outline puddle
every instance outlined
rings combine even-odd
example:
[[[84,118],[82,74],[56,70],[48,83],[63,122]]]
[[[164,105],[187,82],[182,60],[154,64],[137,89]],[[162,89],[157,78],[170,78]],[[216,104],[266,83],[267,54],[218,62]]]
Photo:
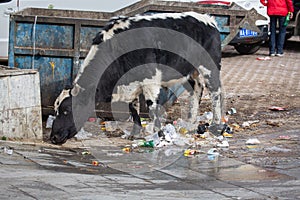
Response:
[[[248,165],[242,165],[235,168],[223,168],[219,169],[218,173],[215,174],[218,179],[229,181],[254,181],[252,180],[258,181],[269,180],[288,179],[292,179],[289,176],[273,171],[266,170],[252,165],[246,164]]]

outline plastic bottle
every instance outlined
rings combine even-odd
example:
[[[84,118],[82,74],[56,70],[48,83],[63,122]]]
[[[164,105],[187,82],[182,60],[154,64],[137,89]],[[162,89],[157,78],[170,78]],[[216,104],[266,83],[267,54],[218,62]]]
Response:
[[[145,147],[154,147],[154,141],[152,140],[148,141],[142,142],[144,143],[140,146]]]
[[[285,19],[284,26],[287,26],[290,20],[291,11],[290,13],[289,11]]]

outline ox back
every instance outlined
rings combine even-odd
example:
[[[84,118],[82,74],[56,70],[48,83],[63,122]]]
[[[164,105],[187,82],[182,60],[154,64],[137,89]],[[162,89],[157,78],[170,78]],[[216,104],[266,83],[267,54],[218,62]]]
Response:
[[[177,13],[155,14],[151,16],[119,17],[111,20],[108,25],[103,28],[103,31],[99,32],[93,41],[93,46],[96,46],[106,41],[108,36],[106,35],[110,32],[114,32],[109,37],[131,29],[150,27],[155,27],[168,29],[177,31],[184,34],[197,42],[205,49],[218,70],[221,68],[221,45],[220,36],[215,24],[210,17],[196,18],[200,15],[190,12],[188,13]],[[179,55],[189,53],[186,48],[178,49],[176,54],[172,52],[156,48],[144,48],[127,52],[116,59],[106,68],[100,79],[97,89],[96,98],[96,102],[111,102],[112,94],[117,83],[120,84],[128,84],[134,81],[141,81],[147,78],[151,78],[155,73],[154,68],[144,68],[143,76],[127,76],[125,80],[120,78],[132,69],[139,66],[151,63],[162,64],[160,65],[156,66],[163,71],[162,76],[162,80],[165,81],[172,79],[177,79],[181,76],[187,76],[195,67],[188,61]],[[141,43],[154,33],[148,32],[144,32],[144,38],[139,38],[137,42]],[[197,59],[201,65],[208,58],[199,54]],[[177,73],[173,73],[169,71],[166,68],[162,69],[161,65],[165,65],[174,69]],[[159,43],[165,40],[167,38],[161,38],[161,40],[157,40],[155,46],[159,47]],[[79,80],[78,85],[88,85],[88,83],[80,82],[84,80]],[[94,59],[94,63],[100,63],[95,56]],[[172,33],[170,31],[170,37],[172,37]],[[89,74],[96,74],[94,73],[86,73]],[[113,48],[119,48],[118,46]]]

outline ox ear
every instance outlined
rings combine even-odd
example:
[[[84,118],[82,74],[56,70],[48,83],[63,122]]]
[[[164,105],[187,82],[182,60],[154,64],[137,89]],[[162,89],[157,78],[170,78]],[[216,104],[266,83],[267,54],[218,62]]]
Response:
[[[73,88],[71,90],[71,95],[73,96],[77,96],[79,93],[81,89],[81,87],[77,84],[75,84]]]

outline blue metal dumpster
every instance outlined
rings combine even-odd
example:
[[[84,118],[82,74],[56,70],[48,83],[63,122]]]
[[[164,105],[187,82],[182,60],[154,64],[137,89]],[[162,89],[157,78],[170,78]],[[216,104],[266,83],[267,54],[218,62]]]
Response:
[[[253,22],[252,18],[259,18],[256,12],[237,9],[233,10],[229,8],[227,10],[216,8],[203,7],[194,3],[180,2],[169,2],[144,0],[112,13],[68,10],[29,8],[11,15],[10,20],[9,59],[8,66],[24,69],[36,69],[40,72],[41,96],[41,102],[43,109],[43,114],[49,113],[53,108],[54,101],[62,89],[67,85],[71,85],[81,64],[86,56],[91,45],[93,39],[97,32],[101,31],[102,27],[106,24],[111,17],[121,15],[131,16],[137,14],[159,12],[183,12],[192,10],[201,13],[209,13],[215,16],[221,33],[222,46],[229,44],[238,36],[241,29],[248,29],[260,32]],[[256,41],[255,37],[248,39],[248,41]],[[252,15],[251,19],[248,17]]]
[[[41,97],[43,109],[51,108],[56,98],[65,85],[71,85],[73,80],[76,75],[81,63],[85,57],[96,33],[100,31],[102,26],[107,22],[104,20],[95,20],[95,18],[104,18],[106,13],[102,13],[75,11],[65,11],[30,8],[11,16],[10,29],[9,52],[9,66],[24,69],[38,69],[40,75],[41,93]],[[54,15],[58,17],[51,17]]]

